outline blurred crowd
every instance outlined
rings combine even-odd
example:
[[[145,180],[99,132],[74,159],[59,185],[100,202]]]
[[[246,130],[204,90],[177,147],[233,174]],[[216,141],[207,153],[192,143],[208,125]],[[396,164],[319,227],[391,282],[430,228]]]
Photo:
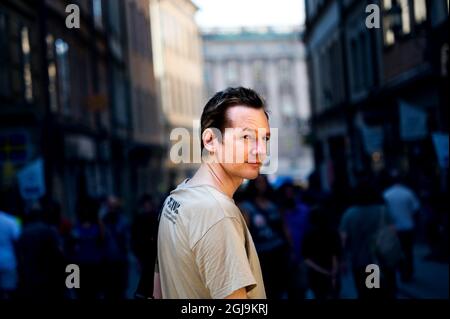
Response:
[[[321,191],[312,174],[308,187],[297,185],[289,178],[285,178],[275,186],[263,175],[243,185],[237,192],[234,199],[245,217],[259,255],[268,299],[303,299],[310,295],[317,299],[335,299],[341,297],[342,277],[346,274],[352,275],[359,298],[395,298],[397,293],[397,277],[404,282],[414,281],[414,245],[419,241],[429,246],[430,258],[437,258],[448,262],[448,247],[445,243],[448,236],[448,208],[445,195],[413,188],[394,171],[382,178],[377,178],[361,175],[355,188],[348,191],[337,188],[329,194]],[[45,299],[121,299],[133,297],[127,294],[130,278],[130,255],[137,261],[137,276],[154,263],[156,252],[155,246],[160,198],[145,193],[136,204],[135,214],[129,215],[124,213],[120,199],[112,195],[101,198],[84,198],[79,201],[77,220],[73,223],[66,218],[58,203],[47,198],[39,201],[20,214],[12,214],[4,205],[0,207],[0,299],[22,298]],[[71,263],[80,267],[80,289],[68,289],[66,285],[66,267]],[[380,270],[380,289],[370,289],[367,285],[367,265],[376,264]]]
[[[130,255],[134,256],[138,263],[138,271],[143,268],[147,260],[154,260],[156,252],[152,252],[155,231],[157,226],[157,202],[151,195],[145,194],[140,199],[132,221],[123,213],[121,200],[113,195],[102,198],[85,198],[80,200],[77,209],[78,214],[76,222],[72,223],[63,214],[58,203],[45,199],[34,204],[22,214],[15,216],[0,209],[0,299],[45,299],[49,300],[68,299],[100,299],[115,300],[129,298],[128,290],[130,271]],[[70,263],[79,266],[80,288],[70,290],[66,285],[66,279],[70,273],[65,270]]]
[[[448,221],[447,217],[448,207],[443,194],[425,189],[415,189],[396,170],[376,176],[359,175],[357,186],[349,190],[337,187],[330,193],[322,192],[312,174],[308,188],[295,185],[288,177],[274,188],[263,174],[238,191],[235,199],[246,219],[259,255],[268,298],[275,299],[333,299],[342,298],[342,277],[351,276],[358,298],[394,299],[398,294],[397,282],[409,283],[415,280],[414,257],[414,245],[418,243],[428,246],[430,254],[426,257],[448,263]],[[369,277],[374,272],[370,265],[378,266],[379,278]]]

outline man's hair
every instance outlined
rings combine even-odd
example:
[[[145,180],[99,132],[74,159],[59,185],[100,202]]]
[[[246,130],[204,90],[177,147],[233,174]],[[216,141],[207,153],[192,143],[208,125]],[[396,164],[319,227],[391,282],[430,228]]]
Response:
[[[201,116],[201,127],[200,138],[205,130],[209,128],[216,128],[223,134],[225,129],[229,123],[227,116],[227,110],[232,107],[239,105],[257,109],[263,109],[268,118],[268,115],[264,99],[256,92],[252,89],[241,87],[230,87],[222,91],[218,92],[206,103]],[[201,150],[203,151],[204,148],[203,141],[201,141]]]

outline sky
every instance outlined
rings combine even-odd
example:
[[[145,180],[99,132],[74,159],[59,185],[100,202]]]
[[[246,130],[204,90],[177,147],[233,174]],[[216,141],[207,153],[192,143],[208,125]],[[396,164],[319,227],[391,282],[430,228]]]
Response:
[[[299,25],[303,22],[304,16],[304,0],[191,0],[200,8],[196,15],[196,20],[200,27],[204,28],[219,27],[260,26],[292,26]]]

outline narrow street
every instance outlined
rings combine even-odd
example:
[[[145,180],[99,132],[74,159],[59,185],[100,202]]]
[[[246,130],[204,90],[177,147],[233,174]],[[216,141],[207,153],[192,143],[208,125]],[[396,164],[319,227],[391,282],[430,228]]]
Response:
[[[429,253],[428,247],[422,244],[418,244],[415,248],[415,273],[414,280],[407,283],[403,283],[398,279],[398,288],[397,299],[449,299],[449,267],[448,263],[445,263],[433,261],[426,258]],[[355,289],[353,279],[349,272],[342,279],[342,283],[341,298],[346,299],[353,299],[357,298],[357,293]]]

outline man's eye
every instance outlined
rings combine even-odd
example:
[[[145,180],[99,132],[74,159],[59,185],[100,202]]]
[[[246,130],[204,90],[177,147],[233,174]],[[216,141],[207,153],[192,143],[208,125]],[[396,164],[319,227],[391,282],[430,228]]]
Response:
[[[241,138],[248,140],[246,139],[250,139],[250,136],[248,135],[245,135]]]
[[[263,137],[263,140],[267,142],[270,141],[270,137]]]

